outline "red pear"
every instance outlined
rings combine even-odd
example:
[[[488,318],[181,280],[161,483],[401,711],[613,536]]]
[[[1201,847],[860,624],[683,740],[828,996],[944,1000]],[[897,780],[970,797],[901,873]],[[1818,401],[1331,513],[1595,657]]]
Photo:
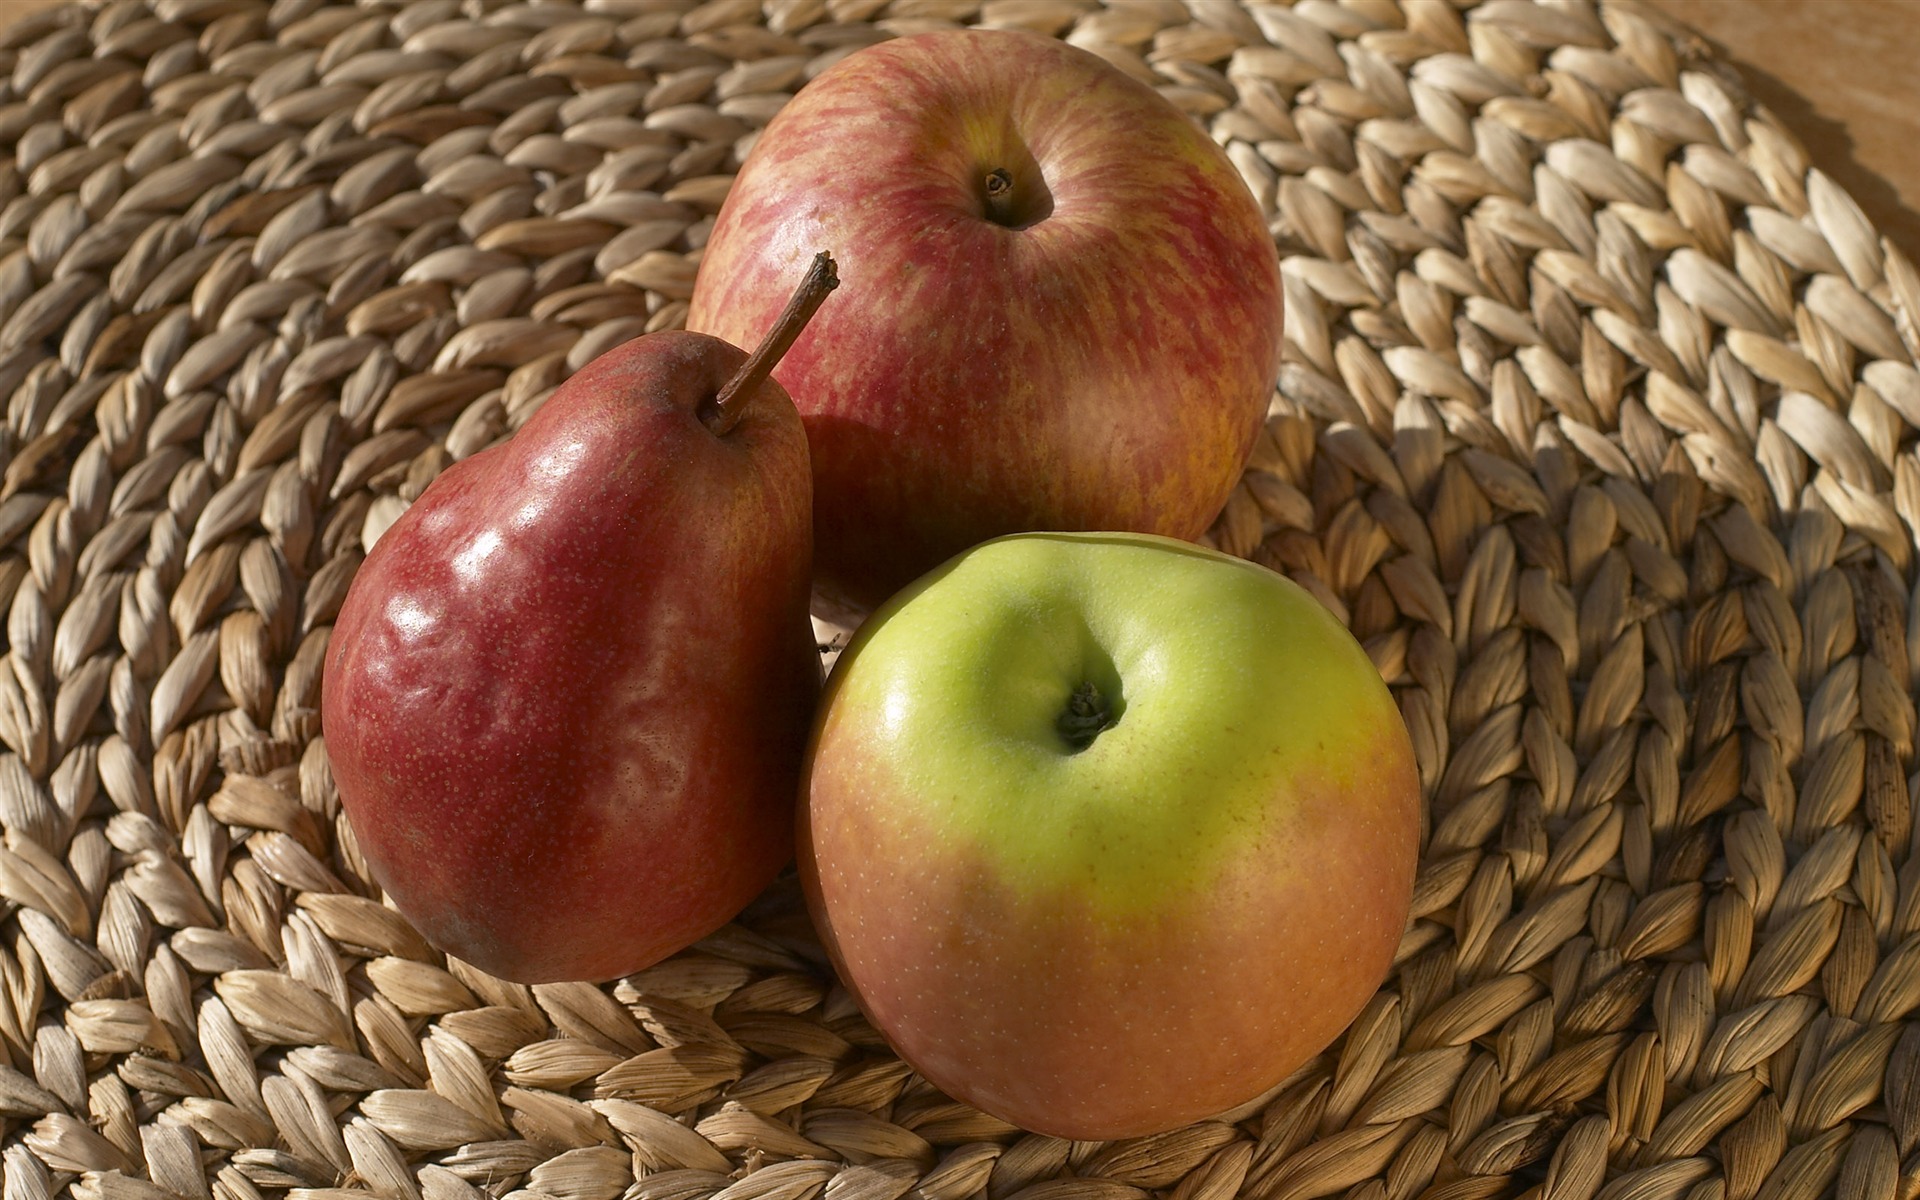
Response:
[[[715,337],[677,331],[651,334],[611,350],[568,380],[512,439],[449,467],[379,539],[355,578],[332,633],[323,686],[323,731],[342,802],[369,867],[394,904],[438,947],[500,977],[526,982],[608,979],[645,968],[727,923],[790,859],[799,764],[820,686],[820,665],[808,616],[812,490],[807,444],[794,404],[768,370],[835,281],[824,254],[755,358]]]

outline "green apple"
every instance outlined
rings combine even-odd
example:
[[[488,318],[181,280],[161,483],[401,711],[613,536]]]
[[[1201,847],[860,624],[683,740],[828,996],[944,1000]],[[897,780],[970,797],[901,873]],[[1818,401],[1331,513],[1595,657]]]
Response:
[[[1386,686],[1347,630],[1303,589],[1259,566],[1171,539],[1142,534],[1047,533],[1007,536],[961,553],[877,610],[836,664],[810,742],[802,794],[798,861],[811,912],[840,977],[900,1056],[947,1093],[1033,1131],[1084,1140],[1138,1135],[1188,1124],[1260,1095],[1332,1042],[1383,981],[1407,920],[1420,836],[1420,797],[1410,737]]]

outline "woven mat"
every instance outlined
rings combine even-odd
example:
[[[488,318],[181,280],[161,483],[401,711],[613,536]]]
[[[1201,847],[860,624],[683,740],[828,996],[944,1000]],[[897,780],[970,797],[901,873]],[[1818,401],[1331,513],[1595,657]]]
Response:
[[[1194,0],[606,0],[590,3],[119,0],[30,20],[0,36],[0,598],[8,653],[0,678],[0,1118],[5,1200],[328,1197],[336,1187],[402,1200],[534,1194],[562,1200],[1227,1200],[1479,1200],[1796,1200],[1920,1195],[1920,855],[1914,854],[1914,528],[1920,528],[1920,274],[1698,44],[1631,4],[1304,0],[1292,9]],[[1305,582],[1348,620],[1392,682],[1413,731],[1432,814],[1414,912],[1393,976],[1340,1044],[1257,1103],[1163,1137],[1100,1145],[1029,1136],[948,1099],[894,1060],[826,970],[789,884],[689,953],[611,986],[513,987],[438,957],[375,896],[332,792],[315,709],[328,625],[365,546],[441,468],[515,428],[565,374],[628,336],[679,323],[709,223],[753,134],[811,73],[876,38],[964,22],[1031,27],[1093,49],[1154,84],[1214,131],[1270,212],[1287,273],[1289,358],[1268,432],[1213,538]]]

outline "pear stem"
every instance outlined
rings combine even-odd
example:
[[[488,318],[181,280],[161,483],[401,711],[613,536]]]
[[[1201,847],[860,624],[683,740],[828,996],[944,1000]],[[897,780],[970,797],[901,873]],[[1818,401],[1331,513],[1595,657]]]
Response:
[[[713,435],[723,437],[732,430],[743,414],[748,398],[766,380],[832,290],[838,286],[837,268],[830,254],[823,251],[815,255],[806,275],[765,337],[734,376],[721,388],[713,400],[702,408],[701,415]]]

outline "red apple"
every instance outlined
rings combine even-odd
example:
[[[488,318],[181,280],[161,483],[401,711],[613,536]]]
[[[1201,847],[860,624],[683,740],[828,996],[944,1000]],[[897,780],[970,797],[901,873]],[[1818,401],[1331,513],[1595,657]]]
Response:
[[[815,594],[833,604],[866,609],[954,553],[997,534],[1033,529],[1117,529],[1195,538],[1207,528],[1230,494],[1265,416],[1279,366],[1282,300],[1276,250],[1258,207],[1228,159],[1194,122],[1157,93],[1093,55],[1052,39],[1006,31],[954,31],[904,38],[860,50],[811,81],[766,127],[737,176],[703,254],[687,326],[737,342],[765,327],[813,247],[834,245],[850,287],[805,333],[775,371],[803,414],[815,471]]]

